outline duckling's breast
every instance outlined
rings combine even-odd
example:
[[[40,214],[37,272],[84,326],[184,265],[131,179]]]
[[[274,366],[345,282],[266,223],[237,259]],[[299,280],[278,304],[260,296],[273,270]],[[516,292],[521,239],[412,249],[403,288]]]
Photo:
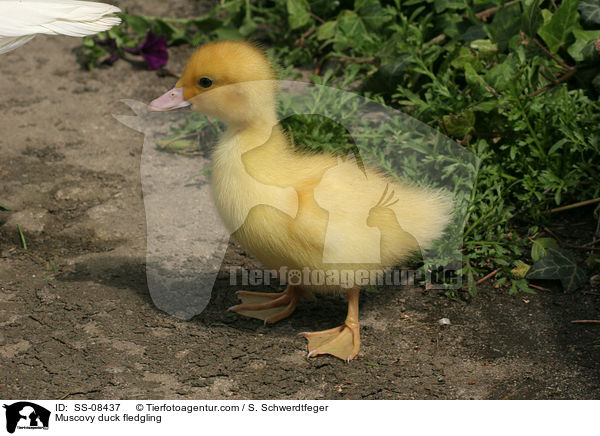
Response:
[[[295,190],[290,187],[273,186],[263,183],[247,171],[242,158],[243,150],[239,143],[239,137],[225,138],[218,146],[213,155],[212,186],[213,198],[226,227],[234,235],[244,224],[253,223],[246,226],[246,230],[251,232],[254,239],[259,240],[265,235],[279,230],[285,227],[287,222],[296,216],[298,209],[298,200]],[[264,162],[264,171],[276,171],[275,162]],[[240,243],[252,252],[247,244],[253,243],[252,239]]]

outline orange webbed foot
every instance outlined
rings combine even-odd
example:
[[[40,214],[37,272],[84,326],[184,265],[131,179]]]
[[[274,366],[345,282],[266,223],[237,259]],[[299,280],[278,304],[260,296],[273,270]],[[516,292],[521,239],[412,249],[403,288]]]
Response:
[[[323,331],[299,333],[308,340],[308,346],[309,352],[307,357],[314,357],[321,354],[329,354],[344,360],[349,361],[355,358],[358,354],[360,347],[360,327],[358,322],[347,322],[339,327]]]
[[[236,293],[243,303],[231,307],[227,310],[233,311],[242,315],[249,317],[263,320],[265,324],[270,324],[281,320],[292,314],[302,294],[302,290],[298,287],[294,286],[288,286],[284,292],[276,293],[269,293],[246,291],[239,291]]]
[[[360,326],[358,320],[358,312],[359,288],[353,288],[347,291],[348,301],[348,314],[344,324],[338,327],[323,331],[299,333],[308,340],[309,352],[307,358],[314,357],[321,354],[329,354],[349,362],[357,356],[360,349]]]

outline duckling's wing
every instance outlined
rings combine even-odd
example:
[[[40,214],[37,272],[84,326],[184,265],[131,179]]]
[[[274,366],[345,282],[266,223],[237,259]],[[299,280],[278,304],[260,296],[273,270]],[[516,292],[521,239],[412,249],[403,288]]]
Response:
[[[36,34],[61,34],[70,36],[81,37],[94,34],[108,29],[120,23],[121,19],[113,15],[121,10],[114,6],[103,3],[69,0],[49,0],[45,1],[35,0],[0,0],[0,53],[6,52],[26,43]]]

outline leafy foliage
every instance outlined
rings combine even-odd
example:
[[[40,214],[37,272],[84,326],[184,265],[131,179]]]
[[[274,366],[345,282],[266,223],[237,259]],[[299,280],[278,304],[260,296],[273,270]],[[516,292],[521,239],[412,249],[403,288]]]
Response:
[[[549,248],[548,254],[535,263],[528,272],[527,277],[534,279],[551,279],[560,280],[564,289],[570,291],[574,291],[587,281],[587,277],[581,267],[579,267],[575,258],[569,251],[558,248]]]

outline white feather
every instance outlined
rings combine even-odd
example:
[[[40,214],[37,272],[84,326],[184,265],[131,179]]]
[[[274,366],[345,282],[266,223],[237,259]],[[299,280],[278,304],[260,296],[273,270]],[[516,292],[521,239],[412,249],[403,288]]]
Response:
[[[120,12],[119,8],[105,3],[69,0],[0,0],[0,54],[14,49],[32,39],[36,34],[63,35],[81,37],[107,30],[120,23],[121,19],[113,14]]]

